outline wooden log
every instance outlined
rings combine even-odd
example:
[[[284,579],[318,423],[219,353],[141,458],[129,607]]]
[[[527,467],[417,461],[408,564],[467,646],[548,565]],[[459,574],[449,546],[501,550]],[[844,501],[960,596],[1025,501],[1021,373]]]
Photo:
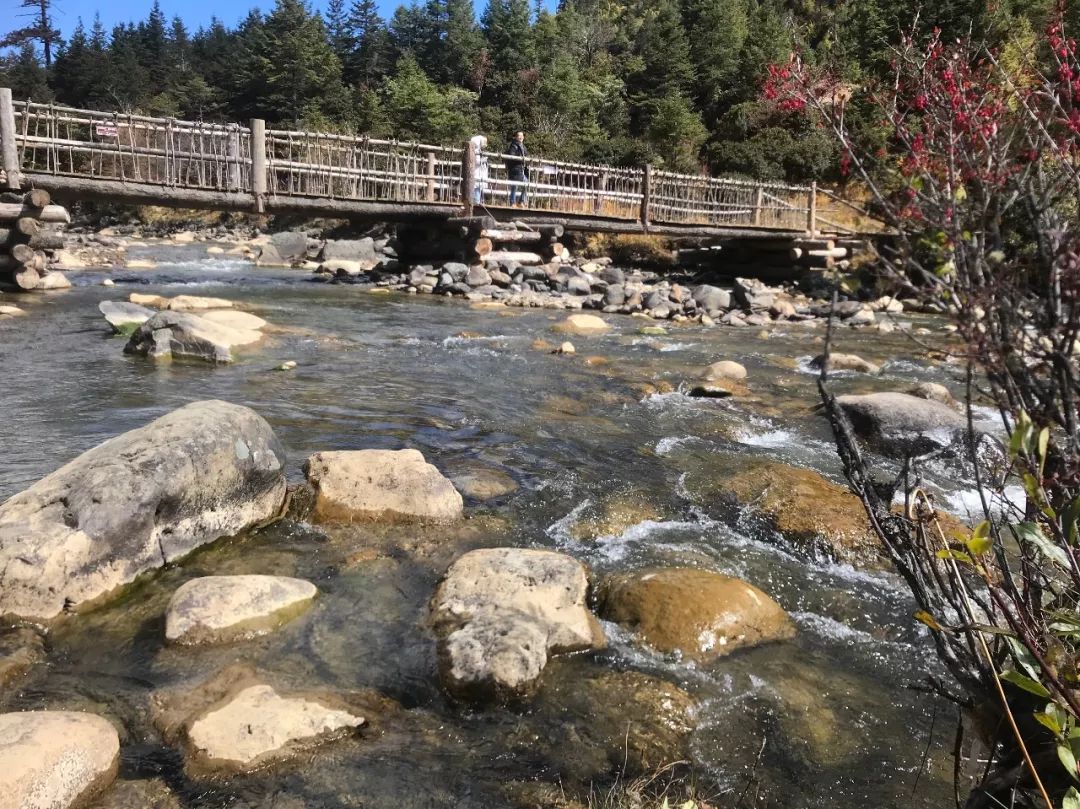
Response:
[[[65,248],[65,240],[63,234],[59,232],[50,230],[44,230],[29,238],[26,244],[37,250],[59,250]]]
[[[564,235],[565,229],[563,225],[559,224],[549,224],[545,225],[539,225],[537,228],[547,241],[552,242],[556,241]]]
[[[14,285],[23,290],[28,291],[36,289],[42,286],[41,275],[33,268],[24,266],[12,273],[11,277]]]
[[[33,248],[26,244],[13,244],[8,249],[8,253],[12,259],[20,264],[25,264],[31,262],[35,256],[35,252]]]
[[[511,230],[497,229],[485,229],[480,232],[481,237],[496,242],[505,243],[509,242],[516,243],[529,243],[544,241],[544,234],[538,231]]]
[[[493,244],[490,238],[483,237],[474,241],[472,248],[473,254],[481,258],[490,254],[493,250]]]
[[[42,209],[51,204],[52,200],[51,195],[45,189],[39,188],[34,188],[27,192],[23,199],[25,205],[30,208]]]
[[[497,228],[497,223],[494,217],[490,216],[452,216],[446,219],[447,226],[451,228],[464,227],[471,231],[481,234],[483,230]]]
[[[476,154],[473,149],[471,142],[466,141],[462,159],[461,182],[460,191],[464,216],[471,217],[474,209],[473,196],[476,180]]]
[[[36,235],[42,230],[42,223],[35,218],[26,216],[18,218],[12,227],[15,232],[24,236],[29,237]]]
[[[830,250],[836,247],[836,242],[832,239],[799,239],[794,242],[794,246],[799,247],[805,250]]]
[[[22,181],[16,137],[17,132],[15,120],[14,106],[11,89],[0,87],[0,166],[5,171],[7,188],[19,191]]]
[[[805,251],[804,255],[809,258],[829,258],[840,259],[848,257],[849,253],[847,249],[843,247],[833,247],[835,248],[817,250],[811,249]]]
[[[47,223],[70,224],[70,216],[66,209],[57,205],[49,205],[39,210],[26,207],[22,204],[10,203],[0,203],[0,222],[13,222],[23,217],[31,217]]]
[[[493,251],[485,256],[485,260],[489,262],[508,262],[513,261],[523,265],[537,265],[545,263],[543,258],[538,254],[533,252],[519,251]]]
[[[252,119],[250,123],[251,163],[251,172],[252,194],[254,198],[254,206],[256,213],[264,213],[266,209],[267,175],[267,165],[265,121],[261,119]]]
[[[645,232],[648,232],[650,223],[651,190],[652,168],[650,164],[646,164],[643,171],[642,194],[639,217],[640,224]]]
[[[44,273],[48,264],[45,254],[37,251],[31,251],[31,255],[28,261],[21,261],[10,255],[6,255],[0,254],[0,271],[18,272],[25,268],[37,273]]]

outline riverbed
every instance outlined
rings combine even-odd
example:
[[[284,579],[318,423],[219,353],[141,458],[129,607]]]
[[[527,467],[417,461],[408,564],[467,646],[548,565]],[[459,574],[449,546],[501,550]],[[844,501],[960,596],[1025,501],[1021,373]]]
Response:
[[[572,337],[577,353],[559,356],[537,341],[562,342],[551,328],[565,313],[539,309],[480,308],[428,295],[374,294],[366,287],[315,283],[302,271],[257,269],[247,262],[205,258],[205,246],[133,248],[131,258],[154,258],[158,269],[71,273],[73,290],[17,299],[27,315],[0,320],[0,366],[4,389],[0,501],[94,445],[191,401],[216,398],[251,406],[271,423],[288,451],[290,481],[301,482],[303,460],[318,450],[414,447],[451,478],[481,468],[513,478],[514,491],[490,500],[466,499],[467,520],[456,528],[321,528],[292,520],[215,544],[133,586],[118,601],[61,622],[49,635],[46,661],[0,697],[0,710],[81,709],[103,713],[123,728],[120,782],[159,779],[184,807],[535,807],[543,784],[575,795],[608,785],[625,771],[630,726],[641,721],[612,673],[639,672],[685,688],[696,704],[688,768],[717,806],[733,805],[749,781],[761,804],[791,807],[940,806],[951,799],[951,750],[955,710],[925,690],[926,675],[941,672],[900,577],[799,556],[782,538],[725,521],[689,483],[758,455],[809,468],[842,483],[827,424],[819,414],[810,358],[820,350],[824,329],[779,322],[764,330],[665,324],[667,334],[642,334],[643,319],[613,315],[606,336]],[[776,598],[798,625],[797,638],[696,665],[650,652],[616,625],[604,625],[611,645],[603,652],[554,659],[535,703],[525,708],[467,708],[448,701],[437,684],[434,637],[425,624],[428,598],[449,563],[467,549],[501,545],[559,549],[583,561],[595,576],[657,564],[699,566],[744,578]],[[248,662],[294,688],[375,692],[401,706],[374,734],[333,744],[290,766],[220,781],[192,780],[149,723],[148,698],[161,688],[208,675],[234,661]],[[125,300],[130,292],[228,297],[271,323],[268,341],[229,364],[161,363],[127,355],[96,309],[101,300]],[[246,644],[200,649],[164,647],[162,615],[169,596],[183,580],[210,573],[270,573],[306,577],[322,591],[315,609],[277,633]],[[884,365],[880,376],[837,374],[837,392],[900,390],[928,380],[959,390],[960,371],[931,359],[902,333],[846,330],[836,347]],[[733,359],[747,367],[749,395],[721,400],[691,398],[679,391],[703,366],[720,359]],[[927,484],[958,511],[964,498],[945,467]],[[639,516],[607,534],[597,517],[612,503]],[[900,316],[918,327],[939,328],[932,320]]]

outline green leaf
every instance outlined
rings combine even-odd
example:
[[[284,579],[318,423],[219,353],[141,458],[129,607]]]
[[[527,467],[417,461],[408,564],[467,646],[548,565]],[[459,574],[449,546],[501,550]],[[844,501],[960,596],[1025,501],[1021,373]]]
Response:
[[[1009,646],[1012,653],[1017,662],[1031,678],[1038,680],[1039,674],[1038,672],[1039,664],[1027,648],[1015,637],[1006,635],[1004,639]]]
[[[973,559],[969,554],[959,551],[948,549],[944,549],[936,552],[937,559],[949,559],[970,565],[974,565]]]
[[[1066,551],[1046,536],[1038,524],[1032,522],[1017,523],[1012,528],[1020,542],[1032,544],[1045,558],[1065,570],[1070,570],[1070,563]]]
[[[1046,727],[1057,736],[1062,735],[1062,728],[1054,717],[1046,713],[1037,712],[1032,715],[1038,722]]]
[[[1077,537],[1080,520],[1080,495],[1067,507],[1062,518],[1062,526],[1063,532],[1070,544],[1075,544]]]
[[[1049,428],[1045,427],[1040,431],[1038,438],[1038,453],[1040,477],[1042,477],[1046,459],[1050,435]]]
[[[1080,809],[1080,793],[1078,793],[1075,787],[1070,787],[1065,794],[1062,801],[1062,809]]]
[[[1077,773],[1077,760],[1070,746],[1060,743],[1057,747],[1058,757],[1062,764],[1072,777],[1076,779]]]
[[[970,538],[965,544],[972,555],[978,556],[987,552],[993,547],[993,540],[990,534],[990,523],[984,520],[975,528]]]
[[[1021,411],[1018,420],[1010,437],[1009,442],[1008,453],[1010,458],[1015,458],[1023,448],[1025,444],[1032,425],[1026,413],[1027,412]]]
[[[1043,698],[1050,698],[1050,693],[1041,683],[1034,679],[1023,675],[1018,672],[1010,670],[1001,673],[1000,678],[1004,681],[1008,682],[1030,693]]]
[[[957,187],[954,193],[954,199],[958,202],[964,201],[967,197],[967,192],[963,185]]]

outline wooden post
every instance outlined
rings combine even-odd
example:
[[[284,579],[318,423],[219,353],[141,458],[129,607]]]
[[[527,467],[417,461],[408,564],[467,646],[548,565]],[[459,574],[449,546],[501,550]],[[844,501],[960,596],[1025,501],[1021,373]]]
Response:
[[[807,231],[812,238],[816,235],[817,184],[815,180],[811,185],[808,194]]]
[[[230,125],[227,144],[227,161],[229,168],[229,191],[239,191],[241,187],[240,142],[240,135],[238,126],[234,125]]]
[[[469,217],[473,216],[473,192],[475,185],[476,161],[471,142],[466,141],[462,162],[462,169],[461,192],[464,212],[462,216]]]
[[[434,151],[427,152],[427,173],[426,198],[427,202],[436,202],[436,156]]]
[[[645,164],[643,171],[642,198],[639,219],[644,231],[648,233],[649,225],[649,218],[651,199],[651,189],[652,169],[650,164]]]
[[[603,170],[599,176],[597,194],[594,203],[594,214],[601,214],[603,209],[604,195],[607,189],[608,179],[608,172]]]
[[[21,186],[21,175],[16,138],[16,129],[12,91],[8,88],[0,88],[0,156],[6,176],[6,185],[9,189],[18,190]]]
[[[255,211],[260,214],[265,212],[265,201],[267,190],[267,166],[265,124],[264,119],[251,119],[251,167],[252,175],[251,180]]]
[[[752,222],[753,226],[757,227],[761,225],[762,211],[764,199],[764,189],[762,185],[758,185],[756,188]]]

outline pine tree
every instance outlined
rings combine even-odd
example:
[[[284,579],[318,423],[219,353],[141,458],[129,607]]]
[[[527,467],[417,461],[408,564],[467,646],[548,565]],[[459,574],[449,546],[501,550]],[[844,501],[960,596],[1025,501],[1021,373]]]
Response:
[[[344,64],[352,51],[353,43],[348,24],[348,14],[346,9],[345,0],[329,0],[326,17],[326,26],[331,46],[340,61]]]
[[[52,67],[54,51],[62,42],[61,35],[53,20],[53,0],[20,0],[20,7],[30,10],[22,16],[31,18],[30,25],[15,30],[0,38],[0,48],[13,46],[21,48],[25,43],[41,42],[46,68]]]
[[[46,71],[39,59],[34,45],[29,41],[24,41],[16,53],[0,61],[0,86],[6,86],[11,89],[13,96],[17,99],[32,100],[38,102],[46,102],[52,100],[53,94],[48,84]]]
[[[443,73],[441,77],[443,81],[467,87],[470,82],[484,43],[484,38],[477,24],[472,0],[446,0],[446,28],[444,42]]]
[[[695,44],[690,53],[696,77],[694,96],[698,106],[706,115],[709,120],[714,122],[720,114],[724,101],[732,97],[733,84],[740,66],[740,55],[748,34],[748,13],[746,0],[687,0],[684,14],[689,40]]]
[[[389,47],[388,36],[385,25],[378,13],[374,0],[354,0],[347,18],[347,24],[351,45],[351,51],[345,63],[345,79],[350,84],[358,84],[369,87],[381,81],[389,68]]]

